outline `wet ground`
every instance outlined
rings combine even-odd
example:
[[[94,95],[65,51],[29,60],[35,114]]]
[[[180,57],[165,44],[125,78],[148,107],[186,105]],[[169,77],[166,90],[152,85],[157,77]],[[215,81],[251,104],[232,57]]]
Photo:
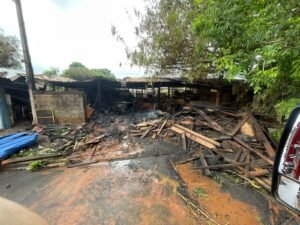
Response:
[[[154,117],[148,113],[135,114],[131,115],[113,117],[109,116],[100,116],[99,126],[93,129],[98,136],[102,131],[111,135],[101,144],[101,148],[96,151],[93,158],[102,162],[95,164],[72,168],[64,167],[35,172],[11,170],[0,170],[0,196],[10,199],[28,207],[42,216],[51,224],[72,225],[88,224],[119,225],[187,225],[201,224],[244,225],[266,225],[271,224],[268,202],[262,194],[244,185],[236,184],[222,174],[218,173],[212,178],[203,177],[199,171],[195,171],[191,164],[179,165],[174,169],[170,162],[187,155],[180,143],[168,140],[164,141],[160,138],[154,139],[150,137],[144,139],[129,137],[128,132],[130,124],[134,121],[142,122],[143,118]],[[90,157],[94,147],[74,152],[71,157],[86,159]],[[109,162],[102,161],[120,158],[133,158],[129,160],[116,160]],[[206,217],[190,205],[195,205],[205,213]]]
[[[243,225],[270,224],[268,220],[268,209],[264,204],[264,199],[260,194],[238,191],[228,185],[220,186],[218,182],[202,176],[196,172],[188,165],[177,167],[181,177],[187,186],[183,186],[182,180],[178,177],[170,164],[169,159],[176,153],[182,151],[179,146],[155,140],[138,143],[146,151],[142,158],[135,159],[100,163],[82,167],[54,169],[36,172],[20,171],[1,171],[0,176],[0,195],[26,206],[41,215],[51,224],[62,224],[66,225],[77,224],[129,225],[136,224],[159,225],[176,224],[180,225],[207,224],[214,224],[210,221],[200,216],[184,201],[178,196],[178,192],[185,194],[210,216],[221,224]]]

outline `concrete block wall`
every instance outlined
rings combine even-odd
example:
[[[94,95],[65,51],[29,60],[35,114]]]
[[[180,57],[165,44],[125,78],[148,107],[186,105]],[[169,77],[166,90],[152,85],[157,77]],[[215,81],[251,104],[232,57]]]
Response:
[[[51,91],[47,92],[34,92],[34,98],[36,110],[53,110],[55,118],[56,123],[61,124],[80,124],[85,122],[86,118],[85,112],[86,106],[86,97],[84,92],[76,91],[60,92],[56,92]]]

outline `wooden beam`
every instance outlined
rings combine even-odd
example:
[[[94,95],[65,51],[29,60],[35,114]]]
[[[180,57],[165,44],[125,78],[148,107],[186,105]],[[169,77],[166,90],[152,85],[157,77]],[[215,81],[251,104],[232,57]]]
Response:
[[[223,129],[219,129],[218,127],[214,126],[211,124],[207,122],[198,120],[194,123],[197,125],[202,125],[210,128],[223,134],[227,136],[230,134]],[[230,138],[231,140],[231,135]]]
[[[158,131],[157,134],[158,136],[160,134],[162,130],[165,126],[168,120],[169,119],[166,119],[161,126]]]
[[[237,125],[229,134],[232,136],[235,136],[236,134],[240,129],[247,121],[249,117],[248,115],[244,117]]]
[[[185,133],[183,133],[181,134],[182,138],[183,148],[185,150],[187,150],[187,146],[186,137]]]
[[[221,144],[218,142],[210,138],[200,134],[187,128],[182,126],[178,124],[175,124],[174,126],[186,132],[194,135],[208,142],[209,142],[214,145],[218,147],[221,147]]]
[[[36,160],[40,160],[44,159],[60,157],[66,156],[69,154],[63,154],[59,153],[59,154],[40,155],[31,157],[26,157],[18,158],[3,160],[1,163],[1,165],[7,165],[19,163],[32,161]]]
[[[207,162],[203,154],[200,154],[200,159],[199,157],[202,166],[208,166]],[[206,176],[212,177],[213,176],[210,170],[208,169],[210,168],[207,168],[203,170],[203,174]]]
[[[217,122],[210,118],[210,116],[209,116],[204,112],[200,109],[196,109],[195,106],[193,109],[199,114],[208,122],[214,126],[218,129],[224,132],[225,133],[226,133],[225,131]]]
[[[271,165],[273,165],[273,160],[264,155],[260,152],[258,150],[254,149],[244,142],[239,138],[238,137],[234,137],[234,140],[239,144],[243,146],[247,149],[249,150],[267,162]]]
[[[244,166],[248,165],[247,161],[246,163],[235,162],[237,163],[221,164],[217,165],[213,165],[205,166],[197,167],[194,169],[213,169],[226,168],[230,168],[238,166]]]
[[[275,157],[275,151],[274,149],[265,135],[262,130],[260,126],[250,111],[249,113],[249,117],[252,124],[255,130],[257,139],[261,142],[262,142],[266,150],[266,151],[270,158],[274,159]]]
[[[256,168],[255,167],[255,171],[250,171],[249,173],[250,177],[256,177],[268,175],[270,174],[270,171],[266,169]]]
[[[184,133],[185,133],[186,137],[187,137],[192,140],[210,149],[212,149],[216,148],[216,146],[206,140],[203,139],[193,134],[180,129],[180,128],[174,126],[173,125],[170,129],[175,132],[181,135]]]

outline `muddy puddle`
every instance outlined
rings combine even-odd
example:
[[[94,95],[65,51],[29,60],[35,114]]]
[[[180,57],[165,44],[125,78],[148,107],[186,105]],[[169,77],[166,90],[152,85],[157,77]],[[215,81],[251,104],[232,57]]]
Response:
[[[246,203],[242,202],[231,197],[229,193],[224,192],[220,189],[222,184],[210,178],[201,175],[201,173],[196,171],[192,169],[192,164],[187,164],[183,165],[177,165],[176,167],[182,178],[187,185],[188,192],[199,204],[201,208],[208,212],[211,216],[213,218],[221,224],[240,225],[262,225],[260,216],[255,207]]]

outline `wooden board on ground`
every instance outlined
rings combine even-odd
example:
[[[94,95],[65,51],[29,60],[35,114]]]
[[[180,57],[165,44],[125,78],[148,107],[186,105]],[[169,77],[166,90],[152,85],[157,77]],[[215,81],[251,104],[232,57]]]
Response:
[[[175,132],[181,135],[184,133],[185,133],[185,136],[190,139],[210,149],[213,149],[217,147],[211,143],[188,132],[184,132],[186,131],[180,129],[180,128],[174,126],[173,125],[170,129]]]

